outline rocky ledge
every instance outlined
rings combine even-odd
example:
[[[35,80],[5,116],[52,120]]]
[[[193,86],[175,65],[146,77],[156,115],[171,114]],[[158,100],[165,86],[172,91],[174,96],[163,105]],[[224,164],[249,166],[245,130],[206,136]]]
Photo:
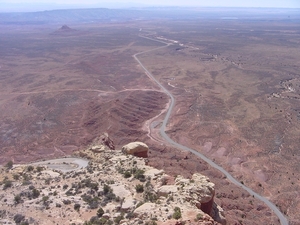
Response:
[[[83,169],[64,173],[58,170],[51,169],[46,166],[30,165],[16,165],[11,168],[2,168],[1,174],[2,186],[0,193],[1,208],[0,213],[0,224],[7,224],[13,223],[36,224],[121,224],[125,225],[146,224],[150,225],[211,224],[226,224],[222,209],[215,204],[213,200],[215,192],[214,185],[208,178],[200,174],[194,174],[190,180],[180,176],[172,177],[159,170],[147,165],[147,160],[116,150],[107,150],[105,146],[97,145],[76,153],[79,156],[90,160],[89,165]]]

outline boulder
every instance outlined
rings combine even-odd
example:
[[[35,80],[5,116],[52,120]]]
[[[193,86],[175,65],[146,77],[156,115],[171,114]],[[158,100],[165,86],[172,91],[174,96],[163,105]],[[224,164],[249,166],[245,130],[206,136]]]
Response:
[[[157,210],[157,205],[154,203],[147,202],[145,203],[134,210],[134,212],[135,216],[141,219],[144,218],[149,218],[148,214],[151,214],[156,208]]]
[[[170,194],[176,193],[177,191],[177,186],[175,185],[164,185],[160,187],[159,187],[157,191],[157,193],[159,196],[163,196],[166,197]]]
[[[148,147],[145,143],[139,142],[132,142],[128,144],[123,146],[122,148],[122,152],[125,154],[130,154],[139,157],[147,158],[148,156],[148,152],[149,148]]]
[[[96,145],[91,147],[90,146],[90,150],[95,153],[100,153],[104,151],[105,150],[105,146],[101,145]]]

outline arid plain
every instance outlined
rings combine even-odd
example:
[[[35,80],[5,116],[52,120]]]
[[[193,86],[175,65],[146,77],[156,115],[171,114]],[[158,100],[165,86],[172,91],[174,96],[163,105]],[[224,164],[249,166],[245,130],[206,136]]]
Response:
[[[245,20],[233,18],[204,19],[192,20],[148,20],[119,23],[104,23],[68,24],[70,28],[59,25],[0,25],[0,32],[0,101],[1,165],[11,160],[22,163],[65,156],[89,145],[104,132],[108,133],[118,148],[131,141],[143,141],[150,146],[149,164],[165,170],[169,173],[189,176],[195,172],[200,172],[210,177],[216,185],[216,202],[224,208],[228,224],[279,224],[278,220],[267,207],[244,191],[226,181],[224,176],[190,154],[176,150],[164,142],[158,132],[169,98],[145,73],[132,56],[137,53],[146,51],[138,57],[151,73],[174,95],[176,103],[168,125],[168,133],[173,139],[206,155],[231,173],[243,183],[262,195],[268,197],[289,219],[291,224],[300,224],[299,172],[300,90],[299,70],[300,64],[300,29],[298,21],[267,19]],[[165,45],[161,42],[172,43],[168,47],[146,52]]]

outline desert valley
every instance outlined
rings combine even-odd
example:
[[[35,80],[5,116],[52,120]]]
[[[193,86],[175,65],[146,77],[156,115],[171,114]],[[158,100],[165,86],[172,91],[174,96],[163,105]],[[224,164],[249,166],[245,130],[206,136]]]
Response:
[[[183,9],[164,8],[156,9],[110,10],[105,9],[73,10],[58,10],[33,13],[0,13],[0,147],[1,157],[0,224],[156,224],[160,225],[201,224],[286,224],[295,225],[300,223],[300,180],[299,153],[300,139],[300,11],[289,9]],[[66,165],[68,157],[78,157],[88,162],[81,168],[74,167],[67,171],[41,162],[53,159],[64,158]],[[122,146],[132,142],[143,142],[149,147],[147,154],[140,157],[122,153]],[[268,200],[275,208],[270,207],[256,196],[261,196]],[[188,149],[201,153],[208,161],[200,158]],[[239,184],[230,181],[227,171]],[[246,187],[258,194],[252,194],[243,187]],[[275,209],[284,216],[279,217]]]

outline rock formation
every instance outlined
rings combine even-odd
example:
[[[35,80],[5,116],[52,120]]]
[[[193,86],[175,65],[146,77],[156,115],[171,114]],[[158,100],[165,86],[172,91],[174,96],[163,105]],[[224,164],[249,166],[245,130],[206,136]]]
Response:
[[[147,158],[148,156],[148,151],[149,149],[147,145],[141,142],[132,142],[128,144],[123,146],[122,149],[122,151],[123,153],[133,155],[138,157]]]
[[[22,222],[27,222],[39,224],[45,224],[49,217],[54,224],[83,224],[88,221],[92,224],[113,224],[133,225],[144,224],[173,225],[177,224],[212,225],[219,224],[212,218],[217,218],[220,223],[227,224],[222,213],[222,209],[213,202],[215,190],[214,185],[208,178],[200,174],[194,174],[190,180],[178,175],[175,180],[163,171],[146,165],[146,159],[133,156],[135,152],[129,151],[136,148],[124,148],[126,155],[120,150],[106,150],[105,146],[97,145],[75,153],[90,160],[87,167],[67,172],[60,171],[60,165],[57,161],[53,160],[56,170],[51,169],[54,165],[46,164],[15,165],[13,169],[8,171],[3,169],[0,172],[3,185],[0,189],[1,211],[0,223],[12,223],[18,219]],[[145,144],[129,144],[143,149],[149,149]],[[138,153],[146,151],[137,150]]]
[[[113,141],[112,140],[108,135],[108,133],[104,133],[104,134],[100,136],[101,142],[101,144],[106,146],[107,147],[112,150],[115,150],[115,146]]]
[[[186,179],[181,176],[178,176],[175,180],[176,187],[180,185],[181,189],[180,193],[185,197],[188,202],[190,202],[195,205],[204,212],[211,215],[213,203],[213,199],[215,194],[215,190],[214,186],[216,186],[211,182],[210,182],[209,178],[200,174],[196,173],[197,174],[193,174],[192,179]]]
[[[65,25],[64,25],[58,30],[64,32],[68,32],[75,31],[75,30],[70,28],[69,26]]]
[[[66,25],[63,25],[61,28],[52,33],[52,35],[61,35],[65,36],[65,35],[69,36],[67,35],[72,35],[72,34],[77,32],[77,30],[75,29],[73,29]]]

